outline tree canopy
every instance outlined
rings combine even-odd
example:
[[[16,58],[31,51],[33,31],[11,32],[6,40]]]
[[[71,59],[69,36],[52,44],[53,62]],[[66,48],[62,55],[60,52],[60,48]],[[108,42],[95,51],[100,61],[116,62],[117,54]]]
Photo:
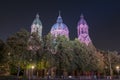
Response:
[[[120,54],[119,56],[118,52],[110,51],[106,51],[100,50],[95,48],[92,44],[88,46],[82,43],[78,40],[77,39],[73,40],[70,40],[68,39],[64,36],[59,36],[56,38],[55,38],[50,34],[46,35],[41,39],[35,34],[37,33],[31,34],[26,30],[23,29],[18,32],[12,35],[7,38],[6,42],[2,42],[4,41],[0,40],[0,64],[2,64],[5,60],[10,62],[7,64],[11,65],[12,64],[17,67],[20,68],[26,69],[26,67],[30,64],[35,63],[37,69],[48,69],[48,70],[54,67],[60,70],[64,70],[69,72],[77,70],[77,71],[82,72],[88,72],[93,71],[103,73],[106,67],[110,68],[109,67],[111,63],[112,66],[111,67],[115,72],[115,67],[116,65],[120,65]]]

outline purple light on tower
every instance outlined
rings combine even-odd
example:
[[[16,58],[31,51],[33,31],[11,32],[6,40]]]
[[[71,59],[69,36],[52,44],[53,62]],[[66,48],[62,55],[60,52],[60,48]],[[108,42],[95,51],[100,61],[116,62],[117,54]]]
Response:
[[[81,13],[80,19],[77,26],[78,37],[79,41],[86,44],[86,45],[90,45],[88,44],[91,43],[91,40],[89,36],[88,26],[86,21],[85,20],[83,15]]]
[[[63,36],[63,35],[67,38],[69,38],[69,32],[68,28],[63,22],[62,18],[60,14],[60,13],[59,11],[59,15],[56,22],[52,27],[50,33],[53,35],[51,36],[57,37],[59,34],[59,36]]]

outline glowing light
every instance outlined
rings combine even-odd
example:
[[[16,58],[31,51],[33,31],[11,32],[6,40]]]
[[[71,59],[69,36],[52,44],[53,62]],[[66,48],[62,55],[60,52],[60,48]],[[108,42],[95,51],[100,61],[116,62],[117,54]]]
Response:
[[[30,67],[33,69],[36,67],[34,66]]]
[[[116,69],[119,70],[120,68],[119,66],[116,66]]]

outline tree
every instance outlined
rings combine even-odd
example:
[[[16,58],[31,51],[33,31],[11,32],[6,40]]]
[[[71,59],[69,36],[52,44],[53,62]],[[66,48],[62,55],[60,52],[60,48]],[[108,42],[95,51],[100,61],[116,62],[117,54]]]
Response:
[[[28,56],[27,44],[29,37],[29,32],[27,32],[27,31],[23,29],[21,30],[8,38],[7,40],[7,44],[8,44],[11,50],[9,52],[11,53],[10,56],[11,54],[12,64],[16,66],[18,71],[17,74],[18,77],[21,70],[20,68],[22,67],[23,69],[25,66],[27,61],[26,60],[27,56],[28,58],[27,54]]]
[[[0,41],[0,63],[2,64],[5,58],[4,54],[4,50],[5,44],[1,39]]]
[[[118,52],[114,51],[105,51],[101,50],[101,52],[104,56],[104,60],[105,66],[104,68],[108,70],[105,70],[108,72],[105,74],[110,75],[112,76],[113,74],[116,70],[115,69],[117,68],[114,68],[118,65],[120,65],[120,54],[119,56]]]
[[[75,65],[76,63],[77,68],[76,69],[80,71],[85,71],[89,68],[87,68],[90,62],[89,63],[90,60],[87,49],[86,49],[84,45],[77,40],[75,40],[74,43],[74,49],[73,47],[74,51],[74,55],[75,53],[74,60]]]
[[[62,75],[63,73],[61,72],[67,71],[71,71],[71,69],[73,69],[70,65],[72,64],[73,54],[72,50],[73,52],[72,47],[72,42],[68,40],[65,36],[58,36],[56,40],[57,46],[57,54],[56,52],[55,57],[57,64],[57,68],[60,73],[57,75]]]
[[[48,69],[50,69],[50,70],[54,68],[60,71],[61,70],[68,70],[69,67],[70,69],[70,61],[72,60],[71,56],[72,58],[71,50],[72,52],[72,49],[70,45],[71,45],[71,42],[67,41],[69,40],[63,36],[58,36],[57,38],[53,38],[52,35],[48,34],[49,35],[45,36],[43,40],[44,44],[44,49],[43,58],[42,59],[48,63]],[[58,75],[61,75],[59,73],[61,72],[59,72]]]
[[[9,63],[11,62],[10,59],[10,54],[9,56],[10,53],[9,52],[10,48],[9,47],[6,43],[1,40],[0,41],[0,67],[1,71],[0,72],[2,72],[6,74],[9,74]]]
[[[97,72],[102,72],[104,68],[104,64],[103,59],[104,59],[103,55],[98,52],[97,51],[94,47],[88,46],[87,46],[84,44],[80,42],[78,41],[80,40],[75,39],[74,42],[73,49],[74,55],[73,62],[76,67],[76,71],[81,72],[92,72],[90,71],[94,72],[92,71]]]
[[[30,57],[29,58],[33,60],[31,61],[37,64],[37,61],[38,63],[40,59],[43,52],[43,43],[42,45],[43,42],[40,38],[37,33],[32,33],[28,41],[28,49],[30,53]]]

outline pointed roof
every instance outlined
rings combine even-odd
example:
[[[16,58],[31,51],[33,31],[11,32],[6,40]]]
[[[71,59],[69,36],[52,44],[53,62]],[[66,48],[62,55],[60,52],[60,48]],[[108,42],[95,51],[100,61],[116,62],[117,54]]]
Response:
[[[61,12],[59,10],[59,15],[56,22],[58,23],[62,23],[63,21],[61,16]]]
[[[33,22],[33,24],[37,24],[42,25],[42,24],[39,18],[39,14],[37,12],[36,17]]]
[[[86,21],[84,18],[83,14],[81,14],[80,19],[78,23],[78,25],[83,24],[83,25],[88,23]]]

